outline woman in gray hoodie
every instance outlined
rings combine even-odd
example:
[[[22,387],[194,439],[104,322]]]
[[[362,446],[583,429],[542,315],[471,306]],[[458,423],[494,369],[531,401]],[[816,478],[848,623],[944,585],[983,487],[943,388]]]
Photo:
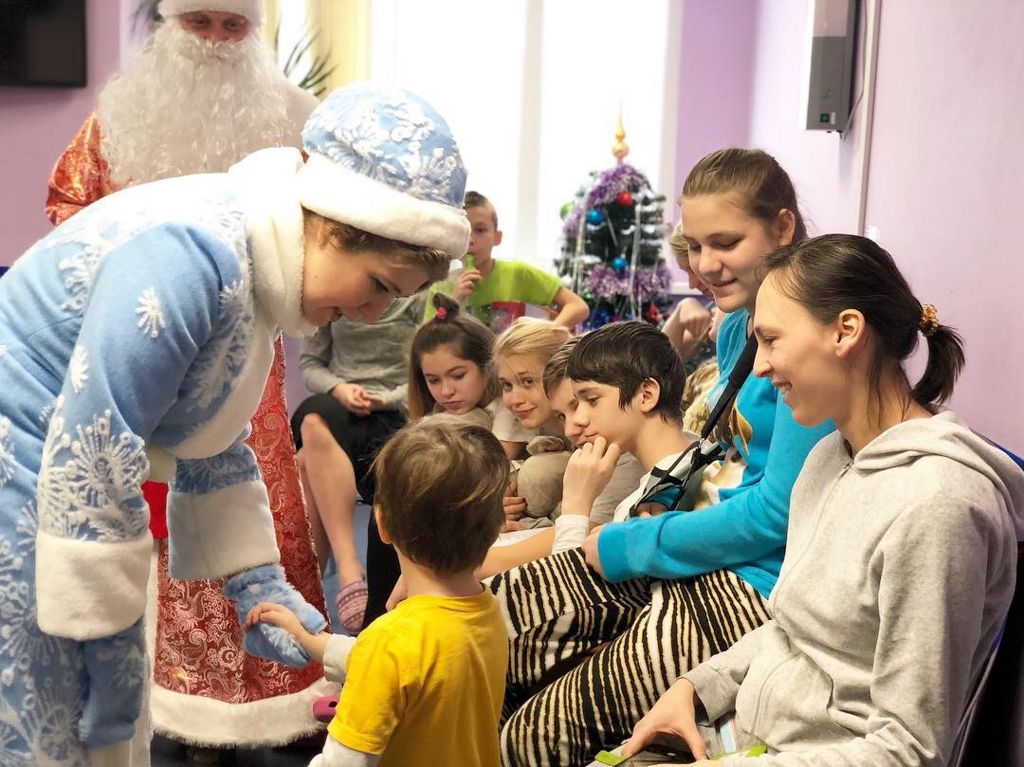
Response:
[[[731,728],[743,747],[763,743],[768,753],[755,760],[745,754],[697,764],[769,767],[904,767],[945,764],[967,700],[1004,621],[1014,588],[1017,540],[1024,532],[1024,474],[1010,459],[937,404],[947,400],[964,362],[960,336],[939,322],[934,306],[919,303],[888,253],[869,239],[829,234],[780,251],[768,258],[753,325],[760,344],[754,373],[772,380],[800,423],[809,427],[831,417],[839,428],[813,448],[793,489],[785,561],[768,606],[773,619],[682,677],[662,697],[636,727],[623,753],[634,754],[661,734],[679,736],[700,760],[714,753],[705,742],[707,725],[735,714]],[[912,388],[901,365],[916,348],[919,332],[927,342],[927,366],[921,380]]]

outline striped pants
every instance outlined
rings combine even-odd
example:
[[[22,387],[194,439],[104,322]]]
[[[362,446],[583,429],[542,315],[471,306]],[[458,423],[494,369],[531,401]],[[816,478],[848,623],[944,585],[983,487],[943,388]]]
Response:
[[[621,583],[608,583],[585,564],[582,548],[578,548],[538,560],[493,577],[490,585],[500,604],[510,635],[510,658],[501,737],[502,760],[505,767],[528,767],[586,765],[600,749],[620,744],[662,693],[681,675],[768,620],[766,604],[756,590],[731,572],[722,570],[679,581],[639,579]],[[586,659],[567,673],[542,686],[558,667],[581,657]]]

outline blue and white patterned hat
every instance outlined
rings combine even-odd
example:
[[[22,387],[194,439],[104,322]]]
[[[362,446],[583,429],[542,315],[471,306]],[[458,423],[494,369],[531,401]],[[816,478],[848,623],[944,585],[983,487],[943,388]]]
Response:
[[[303,145],[310,157],[298,174],[300,204],[324,216],[384,237],[411,244],[438,249],[458,258],[467,250],[470,226],[462,207],[467,175],[457,146],[444,119],[427,102],[405,90],[358,84],[335,90],[313,112],[303,129]]]

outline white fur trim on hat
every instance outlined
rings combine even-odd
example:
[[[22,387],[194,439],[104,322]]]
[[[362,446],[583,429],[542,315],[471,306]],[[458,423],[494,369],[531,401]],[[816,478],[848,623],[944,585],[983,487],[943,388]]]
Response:
[[[158,12],[165,19],[196,11],[210,11],[234,13],[245,17],[253,26],[261,26],[263,19],[263,5],[262,0],[159,0]]]
[[[367,176],[353,171],[316,153],[310,155],[305,165],[298,173],[299,201],[306,208],[326,217],[378,235],[410,244],[438,249],[456,258],[463,256],[468,246],[470,225],[463,209],[436,202],[420,199]]]

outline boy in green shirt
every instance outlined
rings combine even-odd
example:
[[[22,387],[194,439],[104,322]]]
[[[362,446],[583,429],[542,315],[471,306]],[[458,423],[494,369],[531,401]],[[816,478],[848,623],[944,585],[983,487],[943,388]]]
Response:
[[[545,307],[553,307],[558,311],[553,321],[571,329],[586,320],[590,311],[583,299],[564,286],[557,276],[520,261],[494,261],[491,250],[501,242],[502,233],[498,226],[496,210],[489,200],[478,192],[471,191],[466,194],[464,208],[471,225],[469,252],[463,260],[465,266],[446,281],[436,283],[431,289],[431,293],[439,291],[450,295],[470,313],[498,333],[524,314],[527,304]],[[429,320],[434,316],[435,310],[428,296],[424,320]]]

